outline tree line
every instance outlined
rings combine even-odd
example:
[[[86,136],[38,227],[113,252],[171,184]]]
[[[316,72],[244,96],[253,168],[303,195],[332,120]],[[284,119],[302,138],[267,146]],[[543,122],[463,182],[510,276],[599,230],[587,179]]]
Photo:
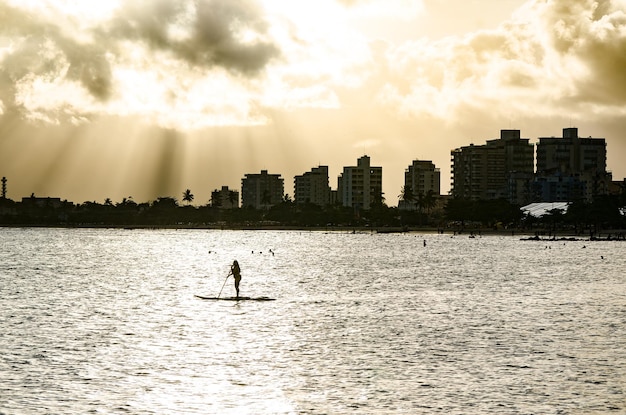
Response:
[[[298,228],[327,227],[354,227],[389,228],[402,230],[415,229],[434,229],[464,231],[475,229],[555,232],[564,230],[574,234],[592,234],[611,229],[626,229],[626,193],[598,197],[592,204],[579,201],[572,202],[566,211],[558,210],[551,211],[539,218],[525,214],[519,207],[504,200],[470,200],[440,197],[430,193],[414,196],[404,189],[399,196],[401,208],[387,206],[384,197],[377,198],[370,209],[357,209],[336,204],[321,206],[309,203],[296,203],[287,194],[280,203],[260,209],[247,207],[227,209],[222,207],[217,200],[202,206],[193,206],[194,195],[187,189],[182,195],[181,202],[172,197],[160,197],[150,202],[136,203],[130,196],[117,203],[105,198],[104,203],[90,202],[79,204],[64,201],[59,204],[31,204],[0,197],[0,225],[11,226],[102,226],[177,227],[248,228],[278,226]]]

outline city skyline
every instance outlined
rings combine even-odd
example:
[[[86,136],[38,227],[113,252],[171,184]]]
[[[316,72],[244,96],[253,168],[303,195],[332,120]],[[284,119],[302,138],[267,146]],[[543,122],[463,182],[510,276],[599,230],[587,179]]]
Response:
[[[208,201],[211,191],[225,185],[238,190],[243,174],[265,170],[285,176],[285,192],[293,196],[292,178],[319,164],[329,165],[330,186],[334,189],[342,168],[365,153],[385,171],[382,185],[388,205],[397,205],[406,169],[412,160],[431,160],[441,171],[441,194],[450,191],[450,150],[497,137],[500,129],[518,129],[536,145],[539,137],[559,136],[563,127],[577,127],[581,136],[604,137],[607,143],[607,168],[617,181],[626,176],[626,119],[624,112],[626,100],[626,23],[623,0],[588,1],[498,0],[467,1],[455,0],[321,0],[317,2],[202,0],[198,1],[140,0],[113,1],[89,5],[65,0],[32,1],[0,0],[0,175],[9,178],[8,197],[16,199],[34,194],[78,201],[132,198],[139,202],[180,195],[187,188]]]
[[[500,138],[488,140],[483,144],[472,144],[451,150],[452,171],[460,171],[452,175],[450,196],[464,199],[481,200],[505,199],[512,203],[524,205],[533,202],[550,202],[583,199],[591,203],[596,196],[610,193],[611,182],[618,183],[626,179],[613,180],[612,173],[606,169],[607,150],[605,138],[579,137],[577,128],[568,127],[563,129],[561,137],[540,137],[537,145],[530,143],[530,139],[521,137],[521,130],[500,130]],[[387,202],[382,184],[382,166],[372,166],[368,154],[357,158],[357,166],[343,166],[343,171],[337,178],[337,184],[334,188],[326,165],[320,165],[293,177],[293,194],[285,193],[285,177],[280,173],[270,173],[263,169],[258,173],[245,173],[241,180],[241,189],[231,188],[226,185],[213,189],[207,202],[202,199],[196,206],[210,205],[220,207],[253,207],[258,209],[279,204],[286,198],[298,203],[310,202],[321,206],[338,203],[344,206],[369,206],[377,199],[390,206],[396,205]],[[398,197],[398,207],[407,202],[406,195],[424,195],[431,192],[435,196],[442,196],[440,184],[440,169],[430,160],[414,159],[406,168],[401,193]],[[189,188],[182,193],[188,205],[196,197]],[[7,179],[2,176],[2,197],[6,197]],[[175,195],[164,195],[156,198],[172,198],[179,201]],[[109,197],[106,203],[114,203]],[[549,185],[558,182],[560,186]],[[239,189],[242,197],[239,203]]]

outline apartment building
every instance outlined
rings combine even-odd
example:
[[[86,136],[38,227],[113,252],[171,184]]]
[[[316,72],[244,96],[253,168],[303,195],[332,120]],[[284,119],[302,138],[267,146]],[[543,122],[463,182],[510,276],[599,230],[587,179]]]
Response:
[[[260,174],[246,174],[242,181],[242,207],[252,207],[256,209],[266,209],[282,202],[284,195],[284,181],[280,174],[269,174],[267,170],[261,170]]]
[[[485,145],[471,145],[451,150],[452,176],[451,192],[453,197],[475,200],[484,200],[504,198],[512,203],[521,204],[529,203],[532,199],[532,184],[534,169],[534,148],[527,138],[521,138],[520,130],[501,130],[499,139],[487,140]]]
[[[405,187],[411,190],[413,196],[424,195],[430,192],[436,196],[440,196],[440,169],[436,168],[435,164],[429,160],[414,160],[411,165],[409,165],[405,172]]]
[[[227,186],[222,186],[220,190],[216,190],[212,191],[211,196],[211,204],[213,207],[217,207],[221,209],[229,209],[238,208],[239,204],[239,192],[231,189]]]
[[[338,197],[342,205],[348,207],[352,207],[356,209],[369,209],[373,204],[382,203],[382,167],[377,167],[371,166],[370,156],[365,155],[357,160],[357,166],[344,167],[343,172],[338,179]]]
[[[604,138],[579,138],[577,128],[563,128],[563,137],[540,137],[537,146],[537,169],[533,187],[536,200],[552,202],[582,200],[590,203],[596,196],[607,194],[612,180],[611,174],[606,171],[606,142]]]
[[[310,203],[322,206],[327,206],[330,202],[330,195],[331,193],[329,185],[328,166],[318,166],[303,174],[294,177],[294,201],[299,204]]]

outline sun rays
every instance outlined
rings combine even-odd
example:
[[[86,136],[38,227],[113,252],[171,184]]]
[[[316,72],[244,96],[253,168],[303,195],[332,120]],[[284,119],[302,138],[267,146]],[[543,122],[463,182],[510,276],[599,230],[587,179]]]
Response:
[[[283,0],[118,0],[98,3],[75,0],[0,0],[0,144],[0,166],[23,195],[42,191],[87,200],[133,196],[139,200],[182,192],[186,187],[198,194],[226,184],[236,189],[243,174],[264,168],[291,177],[320,162],[336,169],[354,159],[365,145],[376,163],[391,163],[385,180],[388,194],[399,191],[402,171],[414,156],[432,159],[444,173],[449,169],[449,150],[504,127],[521,128],[529,138],[576,122],[621,149],[626,91],[623,75],[626,35],[622,0],[605,0],[596,7],[586,1],[483,0],[479,2],[455,0],[322,0],[308,3]],[[609,156],[617,177],[623,174],[614,152]],[[98,185],[84,185],[88,178]]]

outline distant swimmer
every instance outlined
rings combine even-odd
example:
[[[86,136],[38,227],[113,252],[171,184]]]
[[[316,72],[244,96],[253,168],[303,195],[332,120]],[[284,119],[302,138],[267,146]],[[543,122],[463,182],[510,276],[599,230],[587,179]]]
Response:
[[[239,297],[239,286],[241,279],[241,272],[240,267],[237,260],[234,260],[233,265],[232,263],[230,274],[233,275],[236,292],[236,296]]]

